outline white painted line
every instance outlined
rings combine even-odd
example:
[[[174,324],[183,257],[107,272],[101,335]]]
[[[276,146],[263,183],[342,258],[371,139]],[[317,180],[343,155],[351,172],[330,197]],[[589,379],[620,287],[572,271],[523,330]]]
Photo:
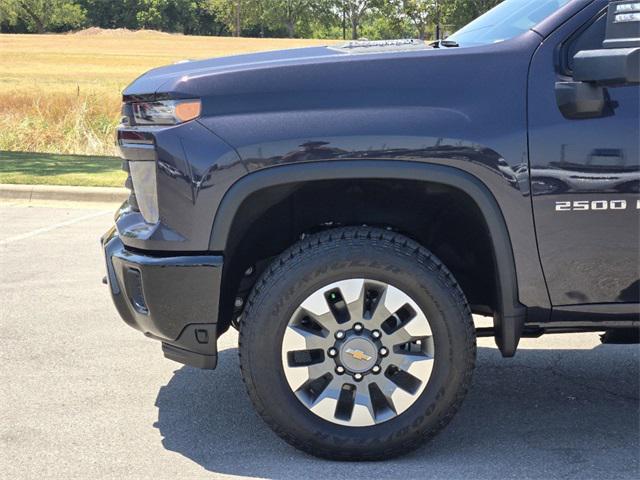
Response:
[[[0,241],[0,245],[4,245],[10,243],[33,237],[67,226],[74,224],[93,218],[110,213],[113,214],[112,210],[105,210],[103,211],[95,212],[46,227],[40,228],[27,233],[10,237],[4,240]]]

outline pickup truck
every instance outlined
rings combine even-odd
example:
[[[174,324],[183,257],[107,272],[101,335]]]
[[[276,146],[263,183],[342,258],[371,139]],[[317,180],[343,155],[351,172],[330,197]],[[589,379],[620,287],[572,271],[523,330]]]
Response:
[[[255,409],[278,435],[299,449],[321,457],[348,460],[376,460],[404,454],[441,431],[458,410],[471,383],[478,337],[493,337],[503,357],[513,357],[521,338],[567,332],[603,332],[603,343],[637,343],[640,320],[640,2],[595,0],[506,0],[448,38],[429,44],[412,40],[361,42],[189,61],[151,70],[126,87],[117,139],[131,195],[116,214],[115,226],[102,237],[109,289],[118,312],[126,323],[161,343],[165,357],[194,367],[214,369],[217,362],[217,339],[231,327],[238,329],[241,372]],[[493,317],[493,327],[475,328],[472,313]]]

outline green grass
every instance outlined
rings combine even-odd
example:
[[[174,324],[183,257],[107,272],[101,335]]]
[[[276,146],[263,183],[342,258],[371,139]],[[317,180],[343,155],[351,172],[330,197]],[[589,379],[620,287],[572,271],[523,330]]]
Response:
[[[127,175],[121,169],[121,160],[115,157],[93,156],[61,155],[36,153],[0,151],[0,183],[10,184],[52,185],[75,186],[89,186],[122,187]]]

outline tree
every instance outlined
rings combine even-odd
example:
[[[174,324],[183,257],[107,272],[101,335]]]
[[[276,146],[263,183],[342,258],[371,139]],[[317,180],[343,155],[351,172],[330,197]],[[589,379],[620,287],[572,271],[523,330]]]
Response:
[[[0,25],[14,26],[18,20],[18,10],[15,4],[17,2],[13,2],[6,0],[0,0]]]
[[[288,35],[291,39],[296,36],[296,29],[299,22],[308,18],[312,13],[314,5],[317,2],[313,0],[262,0],[263,17],[266,22],[278,25],[283,25],[286,29]]]
[[[72,0],[1,0],[2,4],[0,10],[4,19],[5,12],[9,20],[14,22],[21,21],[25,24],[29,32],[44,33],[47,31],[63,31],[81,27],[86,23],[86,12],[82,7]]]
[[[90,25],[105,28],[123,28],[134,29],[138,28],[137,14],[140,7],[140,0],[77,0],[77,3],[85,9],[87,17],[87,23]]]
[[[414,28],[404,10],[403,0],[385,0],[384,2],[380,2],[376,8],[362,23],[359,34],[369,39],[379,39],[406,38],[414,36]]]
[[[417,35],[423,39],[427,37],[433,25],[443,23],[452,28],[461,27],[501,1],[499,0],[0,0],[0,32],[27,32],[64,31],[90,25],[105,28],[145,28],[201,35],[239,35],[338,38],[344,35],[356,39],[362,35],[374,39]]]
[[[217,35],[228,34],[227,26],[218,17],[214,6],[212,0],[180,0],[176,6],[182,9],[183,15],[183,31],[186,34],[203,35]],[[180,5],[181,4],[188,4],[188,8]]]
[[[139,27],[149,29],[164,30],[168,23],[165,13],[168,4],[168,0],[140,0],[139,10],[136,15],[136,19]]]
[[[264,0],[210,0],[212,8],[219,20],[225,23],[234,36],[241,36],[244,28],[260,23],[260,2]]]
[[[418,32],[418,37],[423,41],[426,37],[429,26],[433,25],[436,19],[437,9],[438,5],[436,0],[402,0],[402,8],[403,12],[410,20]]]
[[[359,37],[358,32],[361,25],[366,15],[370,13],[383,4],[383,0],[336,0],[335,5],[336,9],[344,16],[345,20],[350,26],[352,39],[356,40]]]
[[[223,33],[226,27],[218,20],[214,3],[210,0],[117,0],[121,1],[138,1],[136,17],[137,27],[190,34],[218,34]]]

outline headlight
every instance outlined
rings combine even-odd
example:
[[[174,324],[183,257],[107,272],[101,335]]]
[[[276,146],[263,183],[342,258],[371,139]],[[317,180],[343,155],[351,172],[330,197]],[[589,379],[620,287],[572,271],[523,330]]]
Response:
[[[201,104],[200,100],[165,100],[167,101],[147,102],[143,102],[133,103],[132,106],[135,123],[139,125],[173,125],[192,120],[200,116],[201,110]]]

